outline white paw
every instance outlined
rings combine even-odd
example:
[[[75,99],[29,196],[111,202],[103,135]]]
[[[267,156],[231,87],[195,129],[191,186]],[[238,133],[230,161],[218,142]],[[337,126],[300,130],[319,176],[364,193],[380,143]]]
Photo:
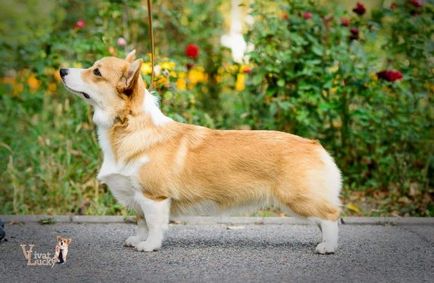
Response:
[[[325,242],[321,242],[323,243],[318,244],[316,248],[315,252],[319,254],[333,254],[335,251],[337,247],[336,245]]]
[[[160,249],[161,247],[161,242],[147,241],[142,241],[138,243],[135,246],[138,251],[144,251],[148,252]]]
[[[135,246],[141,241],[140,237],[136,235],[137,236],[131,236],[126,239],[124,245],[127,246]]]

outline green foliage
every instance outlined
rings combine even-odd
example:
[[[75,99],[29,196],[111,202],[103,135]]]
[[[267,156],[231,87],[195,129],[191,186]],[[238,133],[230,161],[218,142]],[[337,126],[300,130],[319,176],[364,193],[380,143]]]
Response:
[[[412,6],[405,1],[400,1],[394,11],[384,7],[374,11],[374,16],[370,21],[356,15],[351,16],[351,27],[341,25],[341,16],[350,17],[336,7],[330,15],[330,7],[315,5],[315,1],[277,1],[280,14],[276,14],[275,9],[267,9],[266,5],[259,2],[253,6],[253,13],[257,19],[249,34],[249,40],[255,44],[255,50],[250,53],[250,60],[256,65],[248,83],[244,96],[249,108],[247,122],[254,128],[263,128],[285,130],[304,136],[320,139],[333,153],[343,172],[347,194],[350,190],[361,190],[369,193],[386,191],[389,199],[385,207],[378,205],[379,212],[390,211],[401,214],[433,215],[434,211],[431,203],[433,190],[428,181],[432,174],[433,134],[432,130],[434,114],[432,91],[432,66],[427,63],[432,53],[432,6],[427,5],[412,17]],[[403,82],[390,82],[378,81],[375,73],[387,68],[400,70],[404,75]],[[350,28],[358,28],[361,39],[350,40]],[[304,19],[303,14],[308,11],[314,15],[311,19]],[[383,43],[376,47],[377,42]]]
[[[169,74],[159,76],[157,86],[163,111],[178,121],[219,128],[276,129],[318,139],[332,153],[342,170],[345,181],[343,195],[347,213],[371,215],[412,215],[433,216],[434,144],[433,68],[432,59],[433,6],[427,2],[420,8],[413,7],[409,1],[397,1],[394,10],[385,5],[373,9],[370,15],[358,16],[340,6],[301,0],[255,1],[250,11],[255,20],[247,33],[247,40],[256,47],[249,53],[249,67],[231,62],[228,50],[221,47],[219,38],[223,33],[225,0],[166,1],[154,1],[154,31],[156,36],[157,62]],[[5,1],[0,31],[4,35],[0,40],[0,74],[3,78],[0,88],[0,123],[2,130],[0,141],[0,213],[22,213],[128,214],[126,210],[116,203],[106,186],[98,184],[95,178],[101,159],[89,108],[66,92],[53,75],[60,66],[86,67],[103,56],[123,56],[134,47],[147,61],[149,49],[146,6],[140,0],[101,0],[93,1],[63,0],[50,3],[40,0]],[[403,80],[389,82],[377,78],[376,73],[386,69],[394,69],[403,73]],[[199,58],[188,58],[183,51],[189,43],[198,45],[200,52]],[[341,16],[350,19],[350,26],[341,25]],[[350,28],[358,28],[358,39],[350,32]],[[85,20],[85,27],[76,27],[79,19]],[[121,36],[126,41],[126,45],[116,43]],[[149,82],[149,73],[144,72],[144,78]]]

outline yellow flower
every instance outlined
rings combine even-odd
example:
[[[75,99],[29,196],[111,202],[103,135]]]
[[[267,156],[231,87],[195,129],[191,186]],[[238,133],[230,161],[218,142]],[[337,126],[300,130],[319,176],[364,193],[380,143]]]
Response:
[[[53,76],[57,82],[60,82],[61,80],[60,73],[57,71],[56,70],[53,74]]]
[[[204,71],[203,67],[193,67],[188,73],[188,80],[190,84],[194,86],[196,84],[201,82],[205,82],[207,80],[207,76]]]
[[[141,70],[142,74],[147,75],[151,74],[152,72],[152,67],[150,62],[144,62],[141,67]]]
[[[159,76],[156,81],[157,85],[165,87],[168,87],[169,85],[169,81],[167,77],[163,76]]]
[[[180,72],[178,76],[178,78],[176,82],[176,86],[178,90],[186,90],[187,87],[185,78],[186,76],[185,72]]]
[[[228,65],[226,68],[227,72],[230,73],[236,73],[240,70],[239,69],[238,65]]]
[[[371,79],[371,80],[376,81],[378,80],[378,78],[376,74],[377,73],[371,72],[373,73],[369,73],[371,74],[369,75]]]
[[[31,91],[35,91],[39,88],[40,84],[40,82],[36,77],[34,74],[32,74],[28,77],[27,82],[28,86],[29,85]]]
[[[15,83],[13,86],[13,95],[16,96],[23,92],[24,88],[23,84],[21,83]]]
[[[237,80],[236,78],[235,88],[237,91],[241,91],[245,89],[245,75],[241,73],[237,74]]]
[[[162,69],[166,69],[166,70],[170,71],[174,69],[176,64],[174,63],[176,62],[172,62],[166,61],[167,62],[162,62],[160,65]]]
[[[50,94],[51,93],[55,93],[57,89],[57,84],[55,83],[49,83],[47,88]]]

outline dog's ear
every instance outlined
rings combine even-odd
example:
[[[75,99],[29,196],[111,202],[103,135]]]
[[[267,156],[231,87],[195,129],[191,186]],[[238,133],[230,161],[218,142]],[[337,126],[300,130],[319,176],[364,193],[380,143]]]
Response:
[[[57,236],[56,239],[57,243],[59,240],[60,242],[61,236]]]
[[[127,61],[130,63],[131,63],[135,60],[136,56],[135,57],[136,51],[134,48],[133,50],[129,52],[125,59]]]
[[[128,69],[125,73],[123,77],[118,86],[118,91],[127,95],[128,96],[130,96],[133,92],[141,73],[141,66],[143,61],[142,59],[138,59],[133,62],[130,65]]]
[[[72,240],[70,237],[68,240],[67,238],[67,243],[69,246]]]

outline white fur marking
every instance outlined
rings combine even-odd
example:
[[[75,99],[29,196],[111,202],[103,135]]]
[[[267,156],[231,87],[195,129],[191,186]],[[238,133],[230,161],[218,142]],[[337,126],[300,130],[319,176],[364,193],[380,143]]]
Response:
[[[144,196],[142,192],[136,192],[134,196],[134,200],[141,208],[144,214],[148,228],[148,236],[146,241],[142,241],[136,244],[135,246],[138,251],[152,251],[161,248],[162,243],[164,235],[164,233],[168,228],[169,219],[170,211],[170,199],[166,199],[161,201],[156,201],[149,199]]]
[[[125,244],[127,246],[136,246],[139,242],[144,241],[147,239],[147,234],[148,230],[147,228],[146,221],[143,219],[139,219],[137,225],[136,234],[135,236],[131,236],[126,239]]]
[[[334,253],[337,247],[338,239],[338,222],[336,221],[324,220],[320,220],[319,224],[321,228],[322,234],[322,241],[316,248],[316,252],[321,254]]]
[[[135,161],[125,164],[121,161],[116,161],[114,157],[108,135],[108,130],[99,126],[98,133],[99,142],[104,154],[104,161],[97,177],[101,181],[107,184],[115,197],[120,203],[128,207],[136,209],[138,208],[134,201],[134,193],[141,189],[138,181],[137,174],[140,167],[150,161],[149,158],[145,155]]]
[[[115,115],[110,114],[105,111],[101,108],[99,107],[95,107],[93,118],[93,122],[98,126],[98,136],[100,136],[100,130],[105,130],[105,131],[113,125],[113,120],[114,122]]]
[[[149,91],[145,90],[145,93],[143,107],[145,113],[150,115],[153,122],[156,126],[160,126],[172,121],[174,121],[172,119],[164,115],[161,111],[159,107],[158,98],[150,93]]]
[[[326,167],[323,173],[324,177],[323,178],[324,183],[327,189],[327,193],[332,203],[338,206],[341,206],[341,203],[339,199],[339,195],[341,190],[342,184],[342,180],[341,173],[333,159],[327,151],[321,149],[320,156]]]

